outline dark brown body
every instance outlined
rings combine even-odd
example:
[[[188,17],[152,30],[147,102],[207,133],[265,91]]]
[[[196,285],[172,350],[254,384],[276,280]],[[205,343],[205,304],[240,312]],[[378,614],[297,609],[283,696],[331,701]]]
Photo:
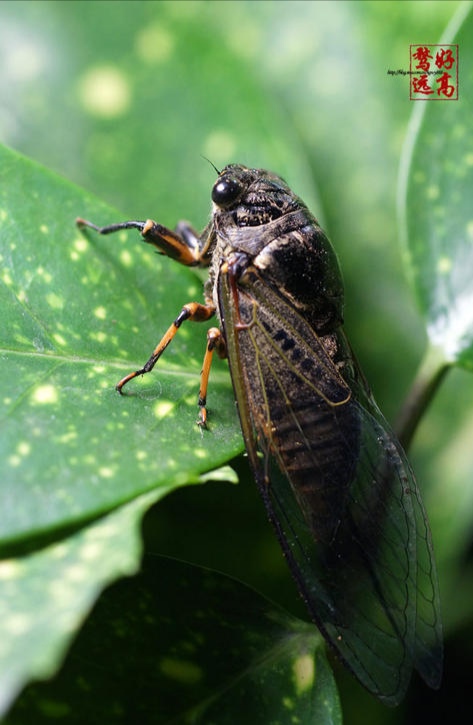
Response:
[[[336,259],[316,221],[306,209],[300,208],[266,224],[258,237],[260,250],[255,254],[247,241],[249,229],[227,228],[218,234],[218,244],[223,248],[214,256],[223,261],[215,277],[214,298],[220,311],[227,344],[231,349],[233,335],[237,335],[240,379],[234,383],[237,389],[244,388],[256,432],[262,445],[272,454],[289,477],[297,497],[305,499],[304,513],[310,520],[314,535],[318,540],[330,542],[336,530],[357,459],[358,441],[357,423],[350,404],[354,379],[352,359],[341,330],[342,314],[342,287]],[[225,286],[231,284],[221,279],[225,273],[230,278],[238,300],[230,298],[228,305],[232,323],[229,333],[225,317]],[[222,223],[217,216],[216,229]]]

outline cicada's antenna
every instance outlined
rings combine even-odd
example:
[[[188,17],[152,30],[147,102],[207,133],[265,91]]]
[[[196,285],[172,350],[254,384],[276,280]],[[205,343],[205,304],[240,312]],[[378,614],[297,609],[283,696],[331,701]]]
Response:
[[[201,154],[201,157],[209,163],[217,173],[219,176],[221,172],[213,163],[213,162],[208,159],[208,158]]]

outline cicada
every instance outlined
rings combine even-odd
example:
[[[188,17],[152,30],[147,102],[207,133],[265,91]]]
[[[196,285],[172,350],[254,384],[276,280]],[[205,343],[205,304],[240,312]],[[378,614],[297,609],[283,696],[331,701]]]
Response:
[[[214,352],[228,358],[233,387],[249,462],[275,532],[311,617],[335,653],[368,690],[388,705],[400,703],[414,668],[433,689],[439,686],[442,668],[442,640],[437,577],[428,520],[411,467],[399,443],[380,412],[343,331],[343,284],[337,256],[315,217],[277,174],[232,163],[219,172],[213,187],[211,220],[200,235],[182,221],[173,231],[153,221],[132,221],[100,227],[79,218],[78,224],[106,234],[133,227],[161,253],[184,265],[210,268],[202,302],[186,303],[142,368],[127,375],[116,385],[119,392],[134,377],[150,372],[184,320],[203,321],[216,315],[220,325],[208,331],[199,398],[201,427],[207,424],[206,396],[210,365]]]

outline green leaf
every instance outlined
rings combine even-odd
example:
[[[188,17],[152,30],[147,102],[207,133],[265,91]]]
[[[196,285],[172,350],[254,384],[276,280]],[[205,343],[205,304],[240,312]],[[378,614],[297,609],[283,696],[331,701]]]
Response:
[[[471,132],[471,120],[473,116],[473,16],[470,3],[463,3],[440,42],[459,44],[459,101],[428,101],[415,103],[401,165],[399,196],[399,208],[408,268],[426,324],[431,345],[441,350],[445,361],[473,369],[473,218],[471,202],[473,195],[473,142]]]
[[[144,495],[63,541],[24,557],[0,562],[0,586],[2,594],[0,601],[0,715],[4,712],[28,681],[47,677],[53,674],[63,659],[66,649],[103,587],[118,577],[136,572],[141,558],[140,522],[144,511],[167,490],[163,490]]]
[[[0,299],[2,306],[1,348],[2,363],[1,392],[2,398],[0,474],[2,614],[0,628],[0,710],[7,706],[29,679],[47,676],[56,669],[66,647],[105,584],[138,568],[141,549],[135,532],[147,507],[177,486],[199,480],[199,474],[227,460],[242,447],[228,376],[223,366],[214,370],[210,396],[211,430],[203,432],[195,425],[201,356],[205,345],[205,330],[194,336],[184,328],[153,377],[136,385],[125,398],[118,395],[113,385],[125,372],[140,367],[185,300],[201,297],[201,283],[194,275],[172,263],[167,266],[137,239],[95,237],[81,235],[73,223],[77,213],[99,220],[115,220],[118,214],[68,183],[8,149],[0,148],[0,251],[2,259]],[[52,545],[16,559],[6,557],[39,547],[47,534],[59,538],[65,530],[115,509],[105,518]]]
[[[206,725],[242,722],[254,725],[258,723],[285,724],[289,722],[332,724],[341,722],[340,708],[333,679],[326,661],[321,638],[314,627],[292,617],[237,581],[213,572],[161,557],[146,557],[141,573],[130,580],[120,582],[104,593],[74,644],[63,668],[53,683],[29,686],[6,720],[11,725],[24,722],[47,723],[53,715],[67,717],[68,724],[91,722],[109,722],[112,712],[122,722],[135,720],[141,723],[202,723]]]
[[[118,396],[113,386],[125,373],[141,367],[185,302],[202,297],[202,283],[188,270],[160,257],[140,242],[139,235],[108,237],[81,234],[74,225],[77,214],[105,223],[122,217],[77,188],[12,152],[0,149],[0,187],[2,279],[0,301],[3,317],[0,346],[2,356],[1,397],[3,401],[1,427],[0,541],[5,543],[90,519],[157,486],[179,485],[196,479],[200,473],[223,463],[242,448],[229,379],[224,364],[217,364],[211,375],[209,398],[211,431],[201,431],[196,424],[200,366],[205,345],[205,329],[196,325],[184,326],[151,375],[130,385],[126,396]]]

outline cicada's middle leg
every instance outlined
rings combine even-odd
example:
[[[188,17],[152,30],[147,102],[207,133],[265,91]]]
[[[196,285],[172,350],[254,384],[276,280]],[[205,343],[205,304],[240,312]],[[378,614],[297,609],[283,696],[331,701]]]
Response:
[[[201,380],[198,403],[200,410],[198,424],[205,429],[207,422],[207,414],[206,403],[209,375],[214,352],[215,350],[221,359],[227,356],[226,344],[222,332],[217,328],[213,327],[208,330],[207,335],[207,345],[201,373]]]
[[[182,323],[187,320],[196,321],[205,321],[211,318],[215,312],[215,307],[210,304],[204,305],[196,302],[192,302],[183,306],[182,310],[178,316],[168,329],[143,367],[125,376],[116,386],[117,391],[121,393],[124,386],[131,380],[137,376],[150,372],[164,351],[173,339]]]

